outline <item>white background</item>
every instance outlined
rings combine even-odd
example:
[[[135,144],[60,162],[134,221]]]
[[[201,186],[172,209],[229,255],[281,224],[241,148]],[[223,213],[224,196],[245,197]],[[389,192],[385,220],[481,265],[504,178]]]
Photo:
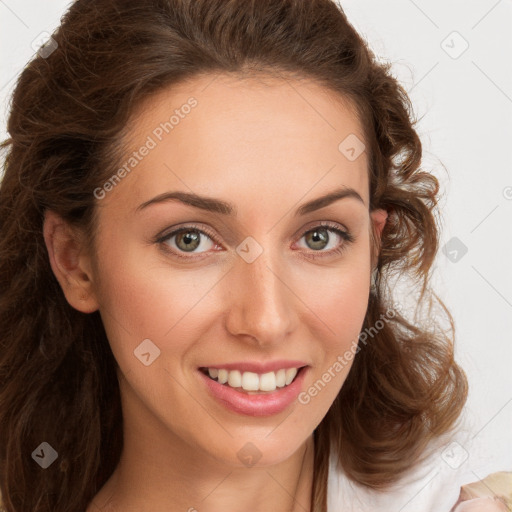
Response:
[[[452,260],[440,251],[435,264],[435,283],[439,294],[453,313],[456,324],[456,357],[467,372],[470,382],[470,392],[467,408],[467,440],[463,444],[469,455],[465,468],[472,482],[494,471],[512,469],[512,151],[512,0],[451,1],[441,0],[348,0],[341,2],[348,18],[380,57],[393,63],[394,72],[409,93],[420,121],[417,126],[424,145],[424,167],[432,171],[441,181],[444,191],[440,204],[443,218],[442,247],[456,237],[468,249],[465,255],[449,244]],[[32,42],[42,31],[53,32],[69,2],[58,0],[0,0],[0,137],[4,138],[8,97],[14,87],[16,76],[33,53]],[[467,43],[467,50],[458,55]]]

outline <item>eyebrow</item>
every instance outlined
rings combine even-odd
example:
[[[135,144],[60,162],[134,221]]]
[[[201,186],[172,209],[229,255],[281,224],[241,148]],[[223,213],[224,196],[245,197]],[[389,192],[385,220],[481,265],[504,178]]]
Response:
[[[143,203],[136,208],[136,212],[144,209],[151,205],[176,200],[188,205],[210,212],[225,215],[237,215],[237,210],[235,206],[227,202],[218,199],[185,192],[173,191],[175,192],[165,192]],[[338,200],[349,198],[353,198],[364,204],[364,201],[360,195],[355,189],[348,187],[344,187],[314,199],[302,205],[295,211],[294,216],[299,216],[307,214],[327,206]]]

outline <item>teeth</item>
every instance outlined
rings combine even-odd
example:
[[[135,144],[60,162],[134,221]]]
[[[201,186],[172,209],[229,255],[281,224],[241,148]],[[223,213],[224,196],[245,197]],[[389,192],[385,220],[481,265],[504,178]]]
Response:
[[[276,374],[276,386],[279,387],[284,387],[286,384],[286,370],[284,369],[282,369],[277,371]]]
[[[228,382],[228,371],[224,369],[220,369],[219,371],[218,369],[218,379],[219,383],[224,384]]]
[[[251,392],[258,391],[264,391],[269,392],[274,391],[278,388],[282,388],[291,384],[298,372],[298,368],[281,369],[276,372],[268,372],[264,374],[259,374],[252,372],[241,372],[238,370],[229,371],[224,369],[208,368],[208,373],[211,378],[222,384],[226,384],[234,388],[241,388],[245,391]]]
[[[241,379],[241,386],[244,390],[249,391],[255,391],[259,390],[260,384],[260,380],[258,374],[251,372],[244,372]],[[230,385],[232,384],[228,381]]]
[[[259,389],[263,391],[274,391],[276,388],[276,374],[273,372],[269,372],[267,373],[262,375],[259,379]]]
[[[242,379],[241,372],[237,370],[233,370],[233,371],[228,372],[228,383],[230,387],[235,387],[233,388],[241,387],[242,383]]]
[[[297,369],[295,368],[291,368],[286,370],[286,377],[285,384],[288,385],[290,384],[295,377],[297,373]]]

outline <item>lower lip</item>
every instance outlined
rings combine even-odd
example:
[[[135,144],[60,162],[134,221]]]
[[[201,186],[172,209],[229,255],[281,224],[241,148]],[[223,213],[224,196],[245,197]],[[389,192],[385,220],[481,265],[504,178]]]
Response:
[[[210,378],[201,371],[198,370],[210,393],[224,406],[231,411],[249,416],[268,416],[278,414],[284,411],[299,396],[308,367],[303,367],[299,372],[294,381],[289,385],[283,388],[277,388],[274,392],[262,394],[256,394],[250,395],[236,390]]]

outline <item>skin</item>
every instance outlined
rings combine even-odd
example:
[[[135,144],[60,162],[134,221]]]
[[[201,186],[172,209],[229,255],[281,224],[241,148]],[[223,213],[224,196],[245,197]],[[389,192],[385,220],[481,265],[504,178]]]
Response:
[[[308,389],[357,340],[367,308],[372,266],[371,229],[378,238],[387,218],[385,210],[370,211],[366,152],[351,162],[337,147],[351,133],[364,141],[364,134],[350,103],[312,82],[280,79],[238,78],[209,75],[167,89],[150,98],[134,115],[129,137],[131,151],[140,147],[155,128],[193,95],[199,103],[119,184],[98,201],[98,226],[94,249],[84,245],[82,237],[52,212],[45,214],[44,233],[52,268],[70,305],[86,314],[99,309],[118,368],[124,420],[124,451],[116,471],[88,507],[87,512],[100,510],[147,511],[309,511],[313,469],[313,432],[332,404],[350,370],[350,361],[308,404],[294,403],[283,413],[258,418],[230,412],[207,394],[196,368],[219,362],[286,359],[301,360],[310,366],[303,388]],[[214,232],[219,243],[202,234],[195,258],[181,249],[187,260],[167,253],[154,237],[193,222]],[[193,192],[233,203],[239,213],[236,217],[206,212],[174,200],[135,211],[140,204],[166,191]],[[292,216],[301,204],[344,186],[354,188],[363,199],[346,198],[303,216]],[[333,231],[328,231],[329,241],[322,249],[307,232],[327,220],[356,237],[350,245]],[[160,349],[160,356],[147,367],[133,354],[137,346],[148,338]],[[235,250],[250,235],[264,251],[249,264]],[[236,453],[250,441],[262,456],[253,467],[245,467]],[[176,236],[166,241],[168,249],[180,252]],[[345,244],[341,255],[331,250]]]

